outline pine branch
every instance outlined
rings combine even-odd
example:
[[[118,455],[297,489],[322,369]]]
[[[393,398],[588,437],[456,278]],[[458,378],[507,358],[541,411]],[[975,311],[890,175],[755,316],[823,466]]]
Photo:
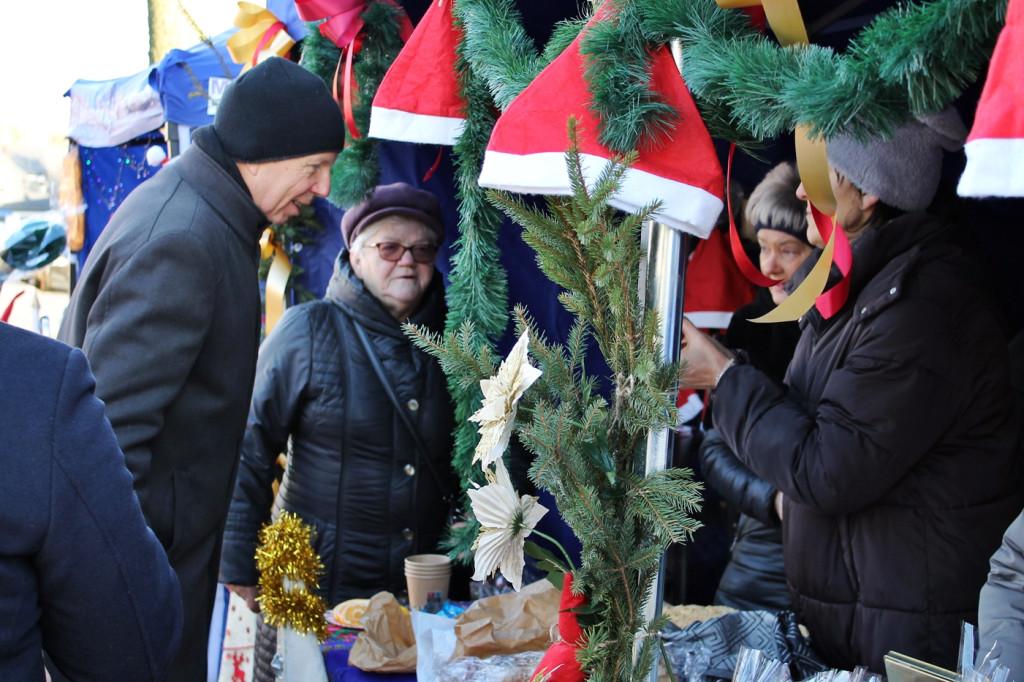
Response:
[[[630,498],[630,513],[640,519],[655,520],[665,541],[678,543],[686,542],[701,525],[688,515],[699,511],[700,491],[702,486],[692,480],[691,471],[684,469],[670,469],[655,473],[635,482],[634,494]]]
[[[438,359],[443,371],[450,379],[454,378],[462,391],[477,388],[479,400],[479,381],[491,375],[495,370],[497,363],[490,346],[482,342],[479,335],[475,333],[473,322],[467,319],[456,333],[434,333],[424,327],[408,324],[403,325],[403,330],[415,346],[426,353]]]
[[[901,4],[882,13],[850,43],[844,55],[818,46],[782,48],[754,31],[738,12],[718,9],[713,0],[644,0],[640,7],[643,31],[647,36],[662,35],[681,38],[683,51],[683,75],[710,130],[730,140],[757,142],[787,133],[799,123],[809,125],[813,134],[829,139],[844,133],[858,137],[889,134],[913,115],[937,111],[952,103],[976,79],[990,57],[997,35],[1005,20],[1006,0],[942,0]]]
[[[463,52],[471,69],[488,87],[495,103],[502,111],[537,76],[543,67],[532,41],[522,26],[521,15],[512,0],[456,0],[454,4],[455,17],[464,27]]]

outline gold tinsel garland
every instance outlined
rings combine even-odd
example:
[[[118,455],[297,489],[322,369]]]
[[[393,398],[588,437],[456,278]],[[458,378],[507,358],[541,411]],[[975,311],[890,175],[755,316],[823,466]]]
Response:
[[[260,532],[256,556],[257,566],[260,573],[259,584],[261,594],[258,598],[266,622],[277,627],[290,627],[300,633],[314,633],[321,643],[327,638],[327,625],[324,616],[328,606],[316,593],[319,577],[323,570],[320,560],[311,547],[313,530],[293,513],[283,510],[275,522],[264,527]],[[299,585],[291,589],[285,587],[286,579]]]

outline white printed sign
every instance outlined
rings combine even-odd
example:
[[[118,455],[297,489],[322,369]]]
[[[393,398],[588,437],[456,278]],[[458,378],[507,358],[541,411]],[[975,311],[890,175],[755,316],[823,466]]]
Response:
[[[219,103],[224,90],[231,81],[231,79],[220,77],[210,77],[208,83],[207,88],[207,92],[209,96],[207,108],[207,113],[211,116],[215,115]]]

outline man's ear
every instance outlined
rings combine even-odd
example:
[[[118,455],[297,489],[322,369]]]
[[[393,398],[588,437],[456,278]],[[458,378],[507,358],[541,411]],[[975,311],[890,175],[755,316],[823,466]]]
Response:
[[[241,174],[245,177],[254,177],[258,175],[262,164],[243,162],[237,162],[237,165]]]
[[[868,193],[862,193],[860,200],[860,206],[861,210],[868,210],[873,208],[880,200],[878,196]]]

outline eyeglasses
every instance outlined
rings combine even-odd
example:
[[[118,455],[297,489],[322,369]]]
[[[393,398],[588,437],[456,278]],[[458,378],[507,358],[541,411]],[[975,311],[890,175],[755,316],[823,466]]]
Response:
[[[366,245],[368,247],[376,247],[381,258],[386,261],[393,262],[399,262],[407,250],[411,252],[413,259],[416,263],[425,264],[434,263],[438,250],[438,246],[432,244],[408,246],[395,242],[380,242]]]

